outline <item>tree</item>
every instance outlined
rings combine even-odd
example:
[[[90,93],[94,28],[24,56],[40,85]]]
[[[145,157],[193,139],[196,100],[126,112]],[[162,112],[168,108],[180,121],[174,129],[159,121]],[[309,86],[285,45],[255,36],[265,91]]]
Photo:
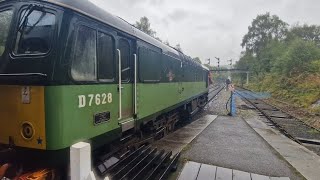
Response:
[[[319,47],[320,45],[320,26],[314,25],[309,25],[305,24],[302,26],[298,25],[295,25],[291,28],[289,33],[288,34],[287,40],[291,40],[297,37],[302,39],[306,41],[310,41],[315,42]]]
[[[156,32],[155,31],[151,29],[151,26],[149,20],[146,16],[143,17],[142,18],[141,16],[140,21],[137,21],[134,26],[147,34],[153,37],[157,36],[156,35]]]
[[[314,61],[319,60],[320,58],[320,49],[316,46],[315,42],[305,41],[299,38],[294,40],[288,44],[287,48],[273,65],[273,71],[290,77],[300,75],[300,74],[312,72],[311,66],[314,65]]]
[[[202,63],[199,57],[195,57],[194,59],[193,57],[193,60],[200,63],[201,65]]]
[[[260,51],[258,56],[257,57],[258,64],[260,73],[267,73],[271,72],[272,67],[275,62],[276,62],[286,49],[286,43],[277,41],[276,40],[272,40]]]
[[[175,50],[176,49],[181,52],[182,52],[182,48],[181,48],[180,44],[178,44],[175,46]]]
[[[248,33],[243,37],[242,42],[241,44],[242,48],[246,47],[246,51],[257,54],[262,48],[266,46],[266,44],[272,40],[277,40],[279,41],[284,39],[285,38],[288,31],[288,24],[280,19],[278,16],[274,15],[271,16],[268,12],[265,14],[259,15],[252,21],[251,26],[248,27]]]
[[[209,70],[213,70],[213,69],[217,70],[218,69],[208,64],[204,64],[204,66],[208,68]]]
[[[235,68],[240,69],[247,69],[251,71],[256,74],[260,73],[259,72],[259,67],[256,65],[258,64],[255,57],[252,54],[245,51],[243,51],[242,53],[241,51],[241,56],[239,60],[239,61],[236,62],[235,67]]]
[[[158,37],[154,37],[155,39],[161,42],[163,41]]]

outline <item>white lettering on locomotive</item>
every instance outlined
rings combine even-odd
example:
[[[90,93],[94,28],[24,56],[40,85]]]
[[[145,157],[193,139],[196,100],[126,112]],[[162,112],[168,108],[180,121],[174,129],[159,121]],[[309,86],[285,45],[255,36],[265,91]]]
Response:
[[[92,106],[93,104],[97,105],[101,105],[109,103],[112,103],[112,93],[107,93],[109,94],[103,93],[101,94],[94,94],[82,95],[78,95],[78,107],[81,108],[88,106]]]
[[[78,96],[79,102],[79,108],[85,107],[86,102],[86,98],[85,95],[80,95]]]

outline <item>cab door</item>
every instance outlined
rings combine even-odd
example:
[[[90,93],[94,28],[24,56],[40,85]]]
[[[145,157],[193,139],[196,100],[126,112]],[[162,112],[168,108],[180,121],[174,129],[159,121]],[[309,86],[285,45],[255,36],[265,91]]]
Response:
[[[132,39],[123,36],[119,36],[117,45],[118,61],[118,82],[119,104],[119,123],[122,127],[122,131],[125,131],[134,127],[134,114],[135,90],[135,75],[134,70],[135,72],[134,66],[136,58],[135,49],[135,41]]]

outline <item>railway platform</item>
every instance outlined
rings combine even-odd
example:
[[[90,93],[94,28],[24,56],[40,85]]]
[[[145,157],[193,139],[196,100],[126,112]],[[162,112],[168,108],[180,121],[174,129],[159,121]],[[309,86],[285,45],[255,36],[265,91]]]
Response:
[[[280,154],[276,151],[260,136],[249,126],[244,119],[240,117],[218,116],[199,136],[195,138],[182,154],[181,159],[212,165],[235,170],[267,176],[278,177],[289,177],[291,180],[300,179],[304,178],[287,162],[282,158]]]
[[[274,177],[261,175],[237,170],[220,167],[215,166],[201,163],[191,162],[193,161],[188,161],[185,165],[185,166],[178,179],[179,180],[209,180],[207,179],[218,180],[222,179],[225,180],[290,180],[289,177]]]
[[[184,168],[189,163],[197,164],[192,169],[197,172],[196,177],[198,177],[201,170],[202,165],[213,168],[217,171],[219,169],[227,169],[230,176],[230,172],[239,172],[246,176],[250,175],[250,180],[257,179],[288,179],[295,180],[306,179],[315,180],[319,178],[320,157],[316,154],[299,144],[286,137],[275,129],[270,127],[260,120],[258,115],[238,113],[236,117],[226,116],[227,113],[220,113],[225,109],[220,107],[221,111],[212,113],[212,109],[219,109],[213,105],[206,110],[208,115],[202,117],[202,123],[206,119],[208,123],[201,133],[197,132],[187,145],[184,143],[178,143],[181,139],[181,135],[175,135],[178,131],[172,134],[159,142],[163,141],[163,146],[167,146],[168,149],[175,147],[172,149],[182,149],[180,161],[177,172],[172,175],[169,179],[182,179]],[[216,100],[216,104],[226,104],[221,99],[227,100],[229,92],[222,92]],[[197,120],[190,124],[195,129]],[[238,98],[236,98],[237,106],[239,102],[244,103]],[[189,125],[183,128],[185,132]],[[189,137],[193,131],[189,131]],[[167,142],[171,142],[170,147]],[[190,174],[186,177],[192,177]],[[212,114],[220,114],[217,116]]]

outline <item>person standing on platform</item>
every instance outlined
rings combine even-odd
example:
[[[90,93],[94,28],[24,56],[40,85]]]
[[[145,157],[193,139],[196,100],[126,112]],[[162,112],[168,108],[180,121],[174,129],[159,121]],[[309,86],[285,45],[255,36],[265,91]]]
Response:
[[[228,77],[226,80],[226,91],[228,91],[229,87],[229,86],[231,83],[230,79]]]

